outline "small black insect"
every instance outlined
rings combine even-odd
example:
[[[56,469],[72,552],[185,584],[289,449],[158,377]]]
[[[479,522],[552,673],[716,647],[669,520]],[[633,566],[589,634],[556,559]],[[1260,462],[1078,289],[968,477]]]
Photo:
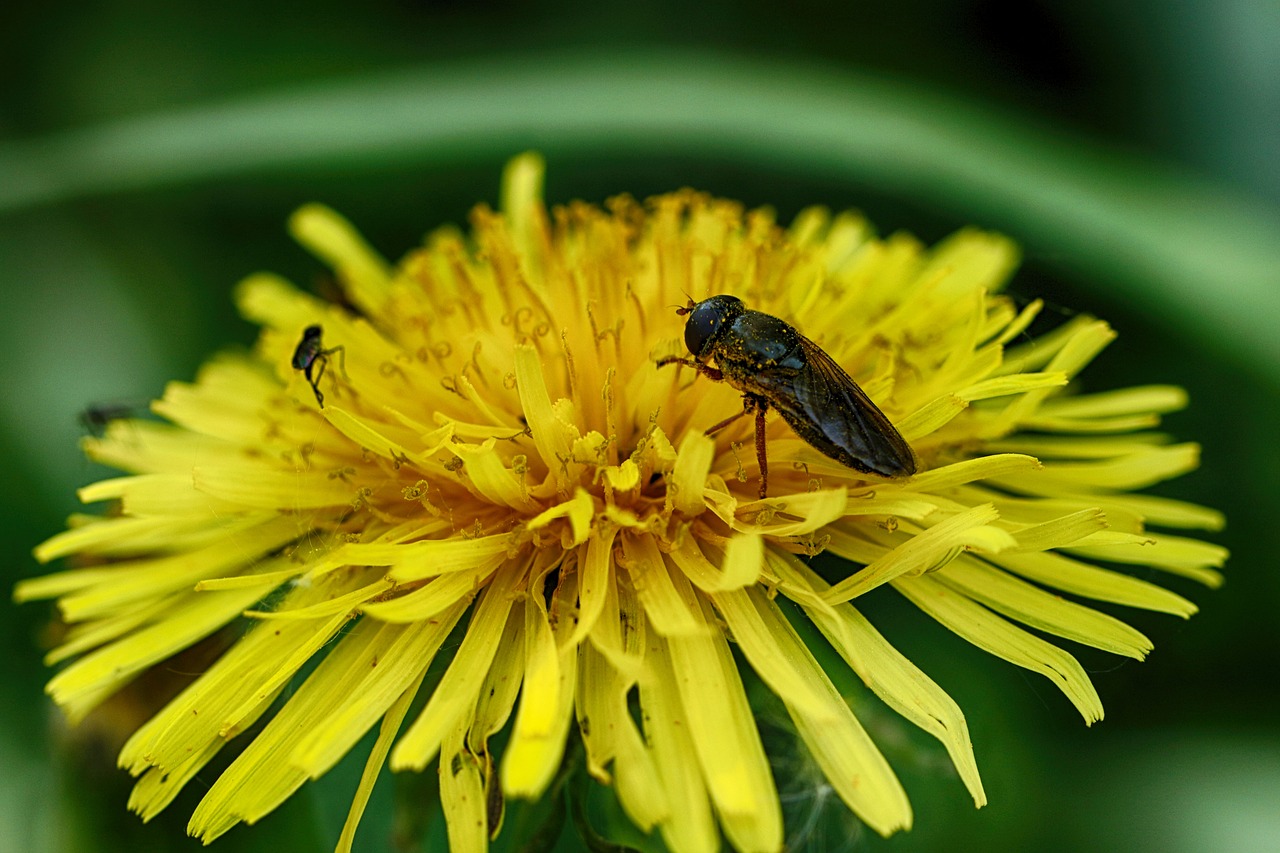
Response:
[[[767,463],[764,435],[766,410],[774,408],[803,440],[829,457],[860,472],[889,477],[906,477],[916,472],[916,461],[908,443],[862,390],[829,355],[787,323],[770,315],[747,309],[741,299],[720,294],[676,310],[679,315],[688,317],[684,331],[685,343],[693,358],[669,357],[658,361],[658,367],[676,362],[693,368],[713,381],[725,381],[743,393],[744,410],[707,429],[708,436],[747,414],[756,413],[756,450],[761,474],[759,496],[767,497]],[[716,368],[706,364],[714,358]]]
[[[147,411],[147,405],[143,403],[104,402],[87,405],[78,415],[77,419],[81,427],[90,435],[96,438],[102,438],[111,422],[135,417]]]
[[[318,404],[322,409],[324,396],[319,388],[319,382],[327,367],[330,356],[336,354],[340,355],[340,366],[345,376],[345,348],[341,345],[325,349],[322,342],[322,326],[312,324],[305,329],[292,357],[292,365],[295,369],[302,370],[316,397]]]

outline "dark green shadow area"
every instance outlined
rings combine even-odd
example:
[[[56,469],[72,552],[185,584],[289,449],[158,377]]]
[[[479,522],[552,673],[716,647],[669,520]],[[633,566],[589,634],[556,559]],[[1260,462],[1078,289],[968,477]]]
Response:
[[[572,52],[459,63],[353,78],[172,111],[0,146],[0,209],[12,212],[84,196],[210,183],[261,173],[324,169],[383,169],[420,163],[476,163],[527,148],[540,148],[553,162],[609,153],[615,157],[693,156],[891,193],[1009,233],[1033,251],[1049,253],[1056,266],[1100,287],[1122,287],[1129,303],[1185,330],[1231,328],[1235,342],[1229,350],[1275,381],[1280,377],[1280,348],[1274,347],[1271,324],[1280,313],[1280,215],[1264,204],[1086,140],[920,87],[864,75],[697,53],[661,52],[612,55]]]

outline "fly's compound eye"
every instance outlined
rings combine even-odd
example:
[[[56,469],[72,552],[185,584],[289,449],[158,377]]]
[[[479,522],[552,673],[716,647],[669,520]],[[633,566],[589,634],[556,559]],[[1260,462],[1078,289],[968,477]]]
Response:
[[[721,329],[743,310],[741,301],[732,296],[715,296],[698,303],[692,308],[685,326],[684,334],[686,346],[692,355],[700,359],[708,357]]]
[[[703,348],[722,322],[723,317],[714,312],[696,309],[690,315],[686,323],[684,334],[685,342],[688,349],[695,357],[700,355]]]

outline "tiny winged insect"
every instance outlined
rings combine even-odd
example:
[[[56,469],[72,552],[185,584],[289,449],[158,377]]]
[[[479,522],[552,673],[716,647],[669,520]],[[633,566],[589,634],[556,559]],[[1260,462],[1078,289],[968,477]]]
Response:
[[[737,296],[719,295],[677,309],[677,314],[688,317],[683,337],[692,358],[670,357],[658,361],[658,367],[673,363],[683,364],[714,381],[725,381],[743,393],[744,409],[706,430],[710,436],[744,415],[754,413],[757,456],[761,473],[759,495],[766,498],[768,479],[765,439],[765,412],[775,408],[800,438],[825,455],[859,472],[893,478],[913,475],[917,463],[908,443],[863,391],[826,352],[787,323],[770,315],[748,309]]]
[[[306,379],[312,388],[319,405],[322,409],[324,396],[319,387],[319,383],[326,369],[330,357],[335,354],[339,355],[341,368],[345,376],[345,347],[341,345],[325,349],[322,340],[323,331],[321,325],[310,325],[304,331],[302,337],[294,351],[292,359],[293,368],[303,371]]]
[[[86,433],[96,438],[102,438],[111,422],[137,417],[149,411],[147,405],[142,403],[104,402],[87,405],[77,416],[78,422]]]

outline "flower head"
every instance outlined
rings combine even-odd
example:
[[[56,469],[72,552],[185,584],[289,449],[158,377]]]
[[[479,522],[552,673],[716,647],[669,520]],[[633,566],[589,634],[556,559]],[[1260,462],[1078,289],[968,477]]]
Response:
[[[954,701],[879,633],[864,613],[889,586],[968,642],[1051,679],[1090,723],[1103,713],[1085,670],[1047,635],[1142,659],[1152,643],[1087,600],[1190,616],[1193,603],[1121,567],[1150,567],[1217,585],[1222,548],[1147,528],[1218,528],[1220,515],[1194,505],[1130,492],[1195,468],[1198,448],[1146,431],[1185,400],[1179,388],[1155,386],[1081,395],[1067,384],[1114,336],[1103,322],[1080,316],[1033,340],[1025,334],[1038,309],[995,295],[1017,260],[1007,239],[965,230],[930,251],[905,235],[879,241],[860,218],[811,209],[783,229],[769,213],[684,190],[640,204],[626,197],[547,210],[540,199],[541,161],[526,154],[507,167],[501,213],[478,207],[469,236],[445,228],[394,267],[384,262],[332,211],[307,206],[291,222],[296,236],[336,269],[346,305],[327,304],[270,275],[253,275],[237,291],[241,311],[264,328],[255,353],[215,356],[192,384],[172,383],[152,410],[166,421],[117,422],[84,443],[91,457],[131,473],[83,488],[83,501],[118,501],[118,513],[80,517],[35,551],[40,561],[80,554],[92,564],[21,583],[19,599],[55,598],[71,630],[49,660],[67,662],[47,691],[77,719],[150,667],[233,622],[246,626],[229,650],[129,739],[119,760],[138,780],[129,806],[150,819],[229,742],[244,748],[204,795],[188,829],[206,841],[267,814],[308,780],[324,774],[375,725],[379,731],[339,846],[347,850],[380,766],[419,770],[436,761],[452,847],[484,850],[506,798],[539,796],[554,779],[569,737],[581,737],[590,774],[614,787],[628,817],[678,851],[715,850],[721,832],[739,851],[779,850],[783,836],[780,802],[731,644],[783,704],[832,791],[869,826],[884,835],[912,824],[909,800],[888,764],[791,622],[800,612],[888,706],[941,741],[977,805],[985,801],[964,717]],[[897,479],[862,473],[816,450],[776,416],[765,419],[770,495],[760,499],[753,418],[703,432],[744,406],[739,390],[660,360],[685,355],[678,305],[726,292],[797,327],[848,371],[912,447],[918,473]],[[855,563],[842,578],[824,579],[805,559],[824,551]],[[494,755],[489,740],[507,728],[506,748]]]

